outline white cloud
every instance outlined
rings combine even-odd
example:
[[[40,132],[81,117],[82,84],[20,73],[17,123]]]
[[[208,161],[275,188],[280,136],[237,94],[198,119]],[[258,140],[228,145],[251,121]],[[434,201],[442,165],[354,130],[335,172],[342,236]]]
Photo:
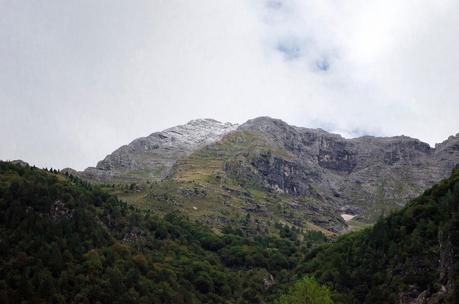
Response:
[[[317,72],[307,68],[325,56],[329,62],[328,70],[316,86],[322,91],[317,101],[328,106],[315,108],[318,114],[315,120],[336,126],[336,131],[351,134],[356,130],[363,130],[384,135],[406,134],[426,140],[432,144],[441,140],[451,133],[457,132],[459,125],[457,118],[459,89],[455,84],[458,80],[459,56],[455,53],[459,46],[455,39],[459,33],[459,4],[454,1],[337,1],[330,0],[317,1],[281,1],[274,9],[268,6],[265,10],[266,36],[273,49],[280,42],[288,40],[292,49],[292,36],[296,43],[296,52],[301,54],[287,63],[295,66],[297,73],[312,74]]]
[[[337,0],[203,1],[92,1],[64,2],[60,1],[22,2],[12,0],[0,2],[0,104],[7,118],[0,120],[0,159],[22,158],[42,166],[83,168],[91,165],[119,146],[137,137],[200,117],[210,117],[226,121],[241,122],[259,115],[270,115],[301,126],[322,127],[350,136],[365,134],[390,135],[406,134],[434,144],[459,131],[458,108],[459,61],[457,37],[459,29],[459,3],[451,0],[388,1]]]

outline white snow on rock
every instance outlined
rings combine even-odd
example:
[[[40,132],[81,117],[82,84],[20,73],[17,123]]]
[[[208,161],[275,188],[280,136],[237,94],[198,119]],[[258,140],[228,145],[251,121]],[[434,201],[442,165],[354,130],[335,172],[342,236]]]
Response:
[[[342,214],[341,215],[341,216],[344,220],[345,221],[347,222],[351,220],[356,216],[351,214],[346,214],[344,213]]]

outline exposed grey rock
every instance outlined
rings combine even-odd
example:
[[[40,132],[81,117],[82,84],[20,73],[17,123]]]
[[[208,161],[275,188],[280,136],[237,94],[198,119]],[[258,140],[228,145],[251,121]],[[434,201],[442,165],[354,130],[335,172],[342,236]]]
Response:
[[[76,176],[78,175],[78,172],[75,170],[71,168],[65,168],[59,171],[63,174],[69,175]]]
[[[443,170],[450,170],[450,168],[455,166],[458,162],[459,156],[459,133],[454,136],[450,136],[448,139],[441,143],[435,145],[435,149],[434,156],[435,160],[439,163]]]
[[[199,119],[193,120],[186,124],[170,128],[160,132],[153,133],[146,137],[142,137],[135,140],[129,144],[121,147],[109,155],[103,160],[98,163],[96,167],[87,168],[81,175],[86,178],[101,181],[112,181],[121,180],[125,182],[130,181],[147,180],[151,179],[155,180],[165,178],[172,167],[178,159],[183,157],[204,146],[217,141],[223,137],[227,133],[236,129],[237,125],[229,123],[222,123],[212,119]]]
[[[10,162],[13,164],[18,165],[19,165],[23,167],[29,167],[29,164],[26,162],[22,160],[14,160]]]
[[[367,219],[373,219],[382,213],[401,206],[441,179],[446,178],[459,162],[459,135],[454,136],[432,149],[428,144],[406,136],[386,137],[377,137],[367,136],[351,139],[346,139],[336,134],[332,134],[320,129],[310,129],[291,126],[280,120],[264,117],[260,117],[249,121],[239,127],[237,131],[253,132],[262,136],[274,146],[280,146],[295,157],[286,158],[264,152],[256,154],[255,158],[250,160],[250,168],[225,168],[229,170],[237,171],[245,170],[247,175],[252,175],[251,180],[260,179],[266,188],[272,191],[318,198],[341,209],[352,208],[354,214],[363,213]],[[243,163],[235,166],[248,166]]]
[[[192,188],[179,188],[176,193],[187,197],[203,197],[207,196],[207,192],[206,189],[198,187],[194,187]]]
[[[58,200],[53,203],[49,212],[49,218],[52,223],[57,223],[65,219],[69,219],[72,218],[73,214],[73,210],[69,209],[62,201]]]
[[[263,277],[263,281],[265,289],[267,289],[274,285],[276,282],[272,274],[268,274],[264,279]]]

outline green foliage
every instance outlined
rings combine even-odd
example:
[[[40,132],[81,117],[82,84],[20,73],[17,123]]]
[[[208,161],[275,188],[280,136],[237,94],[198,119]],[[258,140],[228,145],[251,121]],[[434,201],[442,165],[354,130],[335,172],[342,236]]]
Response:
[[[221,235],[216,235],[206,227],[192,222],[179,213],[171,213],[161,218],[148,211],[137,210],[78,178],[32,168],[0,162],[0,280],[0,303],[32,302],[37,303],[247,303],[267,302],[275,297],[291,280],[285,271],[291,271],[300,260],[302,245],[289,239],[270,236],[249,237],[234,233],[230,230]]]
[[[306,255],[297,270],[298,273],[313,275],[320,283],[332,286],[336,303],[395,303],[400,301],[400,294],[412,290],[425,291],[429,297],[440,291],[442,285],[449,286],[450,304],[459,302],[458,290],[455,286],[459,280],[458,265],[454,258],[449,257],[459,256],[459,244],[458,240],[459,230],[458,222],[459,190],[459,170],[456,169],[451,177],[438,184],[410,203],[404,208],[379,221],[372,227],[362,231],[341,236],[336,242],[324,245]]]
[[[267,303],[275,300],[279,303],[331,303],[331,296],[335,303],[397,303],[402,292],[414,289],[433,295],[445,285],[448,289],[446,303],[457,303],[459,299],[459,216],[459,169],[451,177],[429,190],[402,210],[380,220],[371,228],[341,236],[331,244],[321,232],[310,232],[280,224],[275,225],[280,237],[267,234],[248,236],[238,227],[227,226],[221,234],[215,234],[207,227],[191,221],[180,213],[172,212],[161,218],[147,210],[138,210],[101,190],[75,177],[61,175],[54,170],[47,171],[0,162],[0,303]],[[253,220],[249,215],[241,220],[251,224]]]
[[[331,304],[333,303],[330,292],[327,287],[321,287],[313,278],[309,277],[304,277],[304,278],[296,282],[289,290],[287,294],[283,295],[277,300],[273,303],[278,304]]]

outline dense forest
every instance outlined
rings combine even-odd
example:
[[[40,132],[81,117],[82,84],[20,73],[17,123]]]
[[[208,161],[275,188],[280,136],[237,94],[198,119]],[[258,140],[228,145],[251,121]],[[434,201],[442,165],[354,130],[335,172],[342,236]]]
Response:
[[[35,168],[0,162],[0,277],[0,303],[18,303],[24,301],[31,303],[192,303],[256,303],[274,299],[292,280],[291,273],[304,253],[326,239],[321,233],[303,233],[285,226],[280,226],[280,237],[267,236],[252,238],[246,237],[235,227],[228,227],[222,235],[217,235],[207,228],[192,222],[182,215],[175,213],[159,218],[147,211],[137,210],[82,180]]]
[[[0,303],[270,303],[407,303],[411,299],[423,297],[429,303],[458,303],[459,187],[459,169],[455,169],[452,176],[429,190],[402,209],[379,221],[371,228],[341,236],[336,240],[328,240],[319,232],[304,232],[279,224],[279,235],[247,236],[237,227],[228,227],[218,234],[178,213],[171,213],[162,218],[148,211],[136,209],[101,190],[77,178],[22,165],[0,162]]]

